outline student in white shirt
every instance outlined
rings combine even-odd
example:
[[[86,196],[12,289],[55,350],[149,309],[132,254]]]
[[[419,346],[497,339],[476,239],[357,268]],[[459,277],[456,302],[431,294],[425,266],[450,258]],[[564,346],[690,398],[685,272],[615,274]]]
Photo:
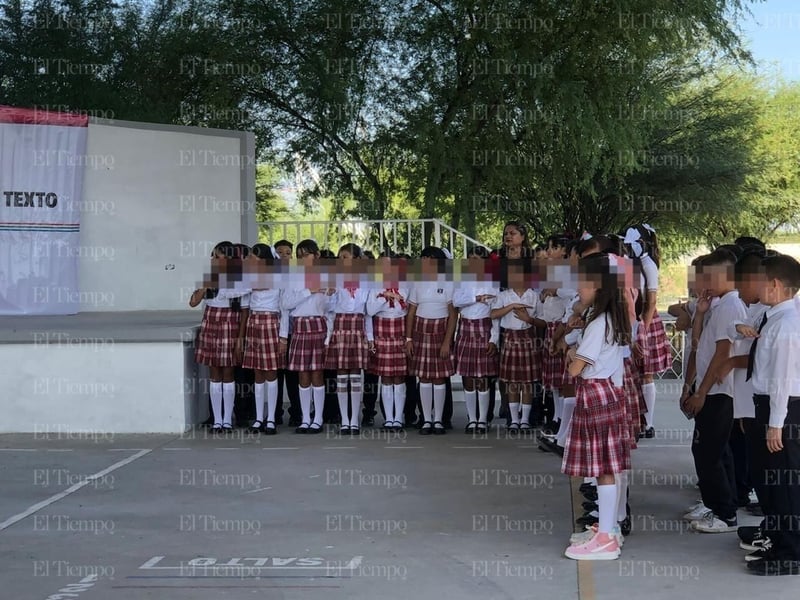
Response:
[[[209,390],[213,417],[212,432],[232,431],[233,410],[235,395],[234,369],[242,361],[250,298],[249,290],[204,287],[194,291],[189,300],[189,305],[194,308],[202,301],[205,306],[195,356],[196,363],[209,366],[210,372]],[[240,254],[231,242],[220,242],[212,252],[212,269],[222,275],[235,270],[241,273],[241,262],[245,257]]]
[[[533,333],[533,326],[545,328],[547,323],[536,317],[539,299],[536,291],[529,286],[533,268],[531,261],[506,259],[503,266],[508,287],[500,292],[491,311],[491,319],[499,319],[503,340],[500,355],[500,364],[499,377],[504,396],[508,404],[511,422],[508,427],[508,431],[531,430],[530,417],[532,408],[534,381],[539,378],[540,367],[535,354],[535,339]]]
[[[464,432],[483,434],[487,432],[490,395],[488,378],[498,376],[498,365],[499,322],[491,318],[491,309],[499,291],[488,282],[479,281],[473,282],[463,281],[455,288],[453,304],[459,311],[458,332],[456,346],[456,369],[463,379],[465,401],[468,415],[468,423]],[[474,247],[471,252],[469,258],[472,273],[483,276],[483,262],[488,256],[488,251],[481,247]]]
[[[630,340],[630,326],[624,291],[618,276],[611,271],[609,258],[605,255],[595,255],[582,260],[579,267],[583,279],[579,285],[580,302],[592,306],[578,347],[569,350],[566,358],[570,375],[576,378],[576,405],[568,429],[566,446],[561,469],[567,475],[581,477],[597,477],[598,528],[588,540],[574,542],[565,553],[567,557],[577,560],[613,560],[620,556],[619,540],[615,532],[617,509],[617,488],[614,475],[630,468],[630,446],[626,440],[625,401],[623,386],[623,348]]]
[[[800,264],[793,257],[779,255],[766,258],[763,263],[767,282],[759,295],[762,303],[769,306],[759,327],[760,333],[754,342],[755,350],[751,352],[752,383],[756,408],[756,430],[768,452],[761,476],[769,487],[769,512],[765,512],[765,533],[773,545],[761,560],[748,562],[748,568],[758,575],[800,575],[800,448],[800,326],[800,317],[795,300],[800,283]]]
[[[282,290],[278,288],[261,288],[257,277],[269,274],[272,266],[277,259],[277,255],[269,245],[257,244],[252,248],[249,265],[253,267],[256,282],[252,288],[250,302],[250,313],[247,324],[246,337],[246,345],[242,365],[243,369],[254,369],[254,389],[256,418],[251,427],[251,432],[262,432],[268,435],[277,434],[274,418],[277,406],[278,394],[278,370],[285,367],[289,324],[288,312],[281,310],[280,302]],[[267,419],[263,418],[266,400]]]
[[[324,378],[324,365],[325,343],[327,336],[327,315],[329,311],[330,301],[329,297],[335,292],[334,288],[301,288],[284,290],[281,300],[281,310],[292,310],[292,337],[289,349],[287,370],[299,372],[299,392],[302,414],[302,423],[294,431],[299,434],[312,433],[321,433],[323,425],[323,415],[325,395]],[[296,248],[296,255],[306,267],[311,267],[320,256],[320,250],[315,241],[308,239],[300,242]],[[311,416],[312,410],[313,401],[313,422]]]
[[[427,281],[416,283],[412,286],[408,301],[409,307],[406,319],[406,351],[409,358],[409,374],[419,378],[420,398],[424,420],[420,431],[422,435],[447,433],[442,419],[446,397],[446,380],[454,374],[452,346],[458,315],[452,302],[454,287],[452,281],[437,281],[437,273],[444,274],[446,256],[440,248],[428,247],[423,250],[421,263],[423,271],[427,274]]]
[[[326,342],[326,353],[325,368],[337,372],[337,396],[341,418],[341,433],[345,435],[356,435],[360,433],[359,422],[363,389],[362,372],[368,365],[368,353],[374,351],[373,330],[371,320],[366,319],[365,309],[368,296],[368,290],[359,286],[359,281],[346,281],[346,287],[337,289],[332,299],[331,310],[328,314],[328,334],[329,338]],[[352,270],[353,260],[363,260],[363,253],[358,245],[351,243],[343,246],[339,249],[338,258],[344,271]]]
[[[408,371],[406,351],[405,328],[408,305],[407,301],[410,295],[410,286],[404,283],[400,285],[399,260],[386,256],[379,259],[386,288],[370,290],[366,306],[367,317],[372,321],[374,333],[374,352],[371,357],[370,371],[380,377],[381,400],[385,419],[383,429],[400,431],[405,427],[404,417],[406,398],[406,378]]]
[[[711,310],[700,336],[696,352],[696,370],[697,390],[683,404],[684,412],[695,417],[695,432],[692,449],[702,500],[708,511],[703,517],[692,522],[692,529],[706,533],[735,531],[738,526],[736,514],[737,508],[733,490],[722,460],[728,443],[733,422],[733,378],[731,373],[717,384],[717,372],[732,354],[732,339],[727,329],[731,322],[744,320],[746,314],[745,305],[739,297],[733,276],[735,256],[725,249],[718,249],[704,259],[702,269],[703,286],[712,295],[720,298],[719,304]]]

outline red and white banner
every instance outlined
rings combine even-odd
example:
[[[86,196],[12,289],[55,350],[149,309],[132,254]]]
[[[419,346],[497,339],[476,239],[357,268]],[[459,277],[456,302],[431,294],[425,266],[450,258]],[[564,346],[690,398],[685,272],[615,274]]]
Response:
[[[0,315],[57,315],[77,313],[81,304],[78,283],[78,257],[80,253],[80,215],[88,126],[88,116],[0,106]]]

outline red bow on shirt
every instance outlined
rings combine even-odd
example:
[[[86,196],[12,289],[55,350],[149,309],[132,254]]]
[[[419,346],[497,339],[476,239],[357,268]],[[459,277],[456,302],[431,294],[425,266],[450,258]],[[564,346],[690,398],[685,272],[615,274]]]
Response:
[[[351,298],[355,298],[356,293],[359,288],[359,287],[357,282],[345,282],[344,289],[348,291],[351,297]]]
[[[393,293],[399,295],[399,288],[387,288],[385,291]],[[388,298],[390,308],[394,308],[395,304],[394,303],[394,298]],[[402,299],[400,299],[399,302],[402,309],[406,309],[406,302]],[[383,293],[381,293],[380,296],[385,297]]]

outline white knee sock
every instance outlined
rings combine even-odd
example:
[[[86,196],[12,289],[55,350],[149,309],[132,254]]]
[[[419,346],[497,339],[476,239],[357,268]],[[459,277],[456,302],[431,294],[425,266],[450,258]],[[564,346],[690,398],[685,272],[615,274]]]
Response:
[[[232,423],[234,406],[235,392],[235,382],[223,382],[222,387],[223,413],[223,423]]]
[[[351,414],[350,427],[359,427],[359,423],[361,408],[363,393],[361,373],[354,374],[350,373],[351,401]]]
[[[642,385],[642,390],[647,410],[645,417],[647,428],[654,427],[654,413],[656,394],[655,383],[653,382]]]
[[[475,390],[469,391],[464,389],[464,395],[466,407],[468,418],[469,423],[477,421],[476,412],[476,405],[477,393]]]
[[[400,422],[404,423],[404,410],[406,399],[406,383],[393,384],[394,392],[394,420]]]
[[[554,412],[553,421],[561,421],[563,412],[563,398],[558,390],[553,390],[554,408]]]
[[[214,424],[222,424],[222,382],[215,382],[211,381],[209,385],[210,400],[211,400]]]
[[[264,407],[265,395],[265,383],[255,383],[254,386],[255,403],[256,413],[256,420],[260,422],[264,421]]]
[[[433,422],[433,383],[420,383],[419,387],[420,401],[422,408],[424,422]]]
[[[522,413],[521,418],[521,423],[526,424],[524,423],[530,424],[530,415],[532,408],[532,404],[521,404]]]
[[[574,397],[566,398],[563,399],[563,408],[562,419],[556,442],[559,446],[564,447],[566,446],[567,435],[570,421],[571,421],[576,403],[576,399]]]
[[[311,406],[312,392],[311,387],[305,387],[299,386],[299,397],[302,413],[302,424],[311,424]]]
[[[598,529],[600,533],[610,534],[616,523],[615,517],[616,513],[617,487],[614,483],[610,485],[597,485],[599,522]]]
[[[321,426],[323,423],[323,413],[325,397],[325,386],[312,386],[312,399],[314,410],[313,424]]]
[[[349,378],[347,374],[339,374],[336,379],[337,381],[337,396],[341,419],[342,426],[349,426],[349,414],[348,409],[349,405],[348,392],[348,382]]]
[[[485,391],[478,391],[478,422],[483,423],[488,423],[488,413],[490,398],[490,394],[489,389]]]
[[[394,393],[394,385],[381,384],[381,400],[385,415],[385,423],[391,423],[395,420],[394,413],[394,406],[395,402]]]
[[[277,407],[278,391],[278,381],[276,378],[275,380],[266,382],[267,412],[267,421],[274,421]]]
[[[520,424],[520,419],[519,411],[520,403],[518,402],[509,402],[509,410],[512,424]]]
[[[441,422],[443,414],[446,395],[446,385],[444,384],[433,386],[433,402],[434,422]]]
[[[619,522],[624,520],[627,515],[626,507],[627,501],[628,479],[628,471],[624,471],[615,475],[615,482],[617,490],[617,521]]]

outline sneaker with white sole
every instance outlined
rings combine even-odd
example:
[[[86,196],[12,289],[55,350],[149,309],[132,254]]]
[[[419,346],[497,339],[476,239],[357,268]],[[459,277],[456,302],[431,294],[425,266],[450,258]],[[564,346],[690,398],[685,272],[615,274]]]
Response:
[[[708,514],[701,519],[697,520],[691,522],[691,528],[696,531],[704,533],[719,533],[736,531],[738,527],[736,516],[730,520],[723,520],[716,516],[712,511],[708,511]]]
[[[687,513],[683,515],[683,519],[689,521],[693,521],[704,518],[711,511],[701,502],[691,507]]]
[[[753,552],[772,545],[770,539],[764,534],[762,530],[758,530],[752,537],[751,542],[740,541],[739,546],[744,550]]]
[[[582,544],[591,540],[598,531],[598,525],[594,525],[581,532],[573,533],[570,538],[570,544]],[[611,531],[611,535],[617,539],[620,548],[624,546],[624,537],[621,532],[619,526],[615,526]]]
[[[763,547],[746,555],[744,561],[749,562],[766,559],[770,557],[772,546],[771,542],[767,542],[767,544]]]
[[[568,547],[565,553],[566,557],[576,560],[614,560],[620,557],[620,547],[617,538],[613,536],[609,536],[606,541],[600,541],[601,534],[597,532],[588,542],[581,544],[574,544]]]

